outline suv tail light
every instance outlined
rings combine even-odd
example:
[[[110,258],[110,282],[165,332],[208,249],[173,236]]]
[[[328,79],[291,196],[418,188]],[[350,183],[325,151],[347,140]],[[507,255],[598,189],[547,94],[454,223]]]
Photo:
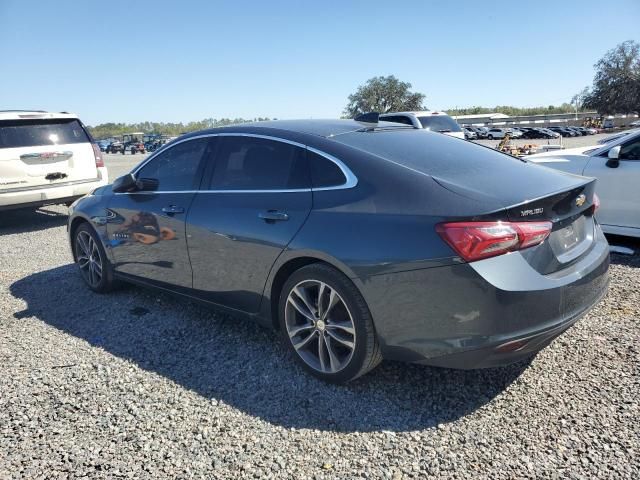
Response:
[[[101,152],[99,147],[96,143],[92,143],[93,151],[94,151],[95,163],[96,167],[104,167],[104,161],[102,156],[102,152]]]
[[[595,214],[600,207],[601,202],[597,194],[595,193],[594,192],[593,198],[592,213]]]
[[[437,232],[465,261],[470,262],[503,254],[508,252],[525,249],[542,243],[551,234],[552,222],[498,222],[456,222],[439,224],[435,227]]]

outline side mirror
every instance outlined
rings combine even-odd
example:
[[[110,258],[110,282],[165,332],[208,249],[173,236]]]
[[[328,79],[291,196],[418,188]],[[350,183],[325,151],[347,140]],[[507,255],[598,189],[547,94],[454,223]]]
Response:
[[[142,185],[141,182],[137,181],[133,175],[134,174],[129,173],[117,178],[113,183],[112,187],[112,191],[116,193],[124,193],[137,191],[142,189]]]
[[[610,168],[618,168],[619,166],[619,159],[621,147],[619,145],[612,148],[608,151],[608,161],[606,162],[606,166]]]

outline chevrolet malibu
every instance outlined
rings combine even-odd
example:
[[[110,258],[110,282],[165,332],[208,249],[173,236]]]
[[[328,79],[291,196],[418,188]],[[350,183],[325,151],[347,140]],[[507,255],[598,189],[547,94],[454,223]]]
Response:
[[[76,202],[71,209],[68,228],[73,255],[82,278],[93,292],[107,292],[123,281],[159,288],[211,304],[279,329],[290,353],[306,370],[327,382],[347,382],[373,369],[383,358],[438,366],[468,369],[502,365],[532,356],[577,321],[604,295],[608,284],[609,247],[593,215],[598,206],[594,180],[545,168],[465,141],[390,122],[369,121],[365,123],[348,120],[273,121],[214,129],[185,135],[159,149],[129,173]]]

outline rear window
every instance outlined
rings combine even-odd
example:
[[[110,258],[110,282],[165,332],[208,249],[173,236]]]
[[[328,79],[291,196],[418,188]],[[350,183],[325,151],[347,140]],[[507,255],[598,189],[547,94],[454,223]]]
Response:
[[[435,115],[433,116],[419,117],[419,120],[423,127],[425,129],[436,132],[460,132],[462,131],[460,127],[455,120],[448,116],[444,115]]]
[[[305,149],[286,143],[267,139],[239,136],[220,137],[220,145],[216,156],[214,169],[211,182],[211,188],[215,190],[264,190],[297,189],[308,188],[310,183]]]
[[[86,133],[77,119],[50,119],[44,120],[40,119],[38,120],[14,120],[0,121],[0,148],[8,148],[42,146],[91,142]]]

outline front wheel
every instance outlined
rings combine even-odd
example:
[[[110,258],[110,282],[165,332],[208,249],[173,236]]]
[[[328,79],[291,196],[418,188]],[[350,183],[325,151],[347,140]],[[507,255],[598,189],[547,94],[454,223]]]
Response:
[[[89,224],[84,223],[75,230],[73,244],[76,264],[77,264],[82,278],[89,288],[94,291],[100,293],[105,293],[113,289],[115,285],[112,269],[107,257],[104,249],[95,231]]]
[[[490,134],[490,136],[489,134],[487,138],[490,140],[493,140],[494,139],[493,135]]]
[[[303,368],[320,379],[334,383],[346,383],[366,373],[379,364],[382,358],[371,315],[363,297],[351,281],[336,269],[324,264],[314,264],[302,268],[293,273],[283,287],[279,302],[279,316],[281,333],[286,345]]]

